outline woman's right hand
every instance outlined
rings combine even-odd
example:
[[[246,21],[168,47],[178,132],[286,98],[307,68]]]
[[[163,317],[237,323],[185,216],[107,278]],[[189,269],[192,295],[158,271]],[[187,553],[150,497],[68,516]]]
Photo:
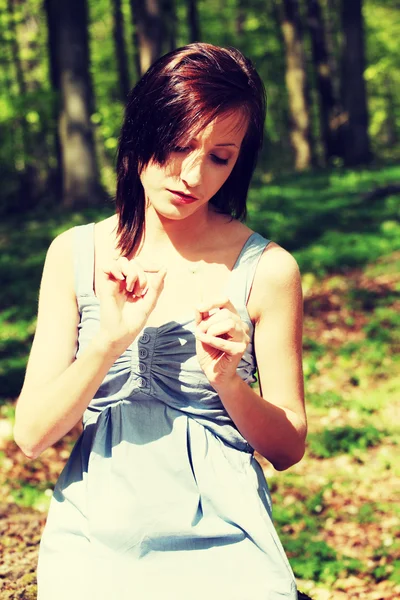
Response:
[[[144,327],[150,314],[153,310],[162,291],[166,272],[165,268],[145,270],[138,260],[134,259],[130,260],[125,257],[121,257],[104,267],[97,278],[96,290],[100,301],[100,329],[110,342],[114,346],[122,353],[133,341]]]

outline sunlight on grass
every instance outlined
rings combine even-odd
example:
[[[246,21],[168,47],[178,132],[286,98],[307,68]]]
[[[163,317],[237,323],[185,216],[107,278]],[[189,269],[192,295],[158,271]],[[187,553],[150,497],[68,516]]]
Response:
[[[250,193],[249,224],[256,230],[292,251],[302,268],[305,303],[304,369],[310,432],[305,459],[288,471],[277,474],[266,460],[263,464],[273,498],[275,523],[301,588],[312,595],[319,589],[341,590],[352,577],[370,581],[372,587],[384,580],[400,585],[396,573],[400,563],[400,544],[395,540],[400,524],[400,509],[392,500],[399,493],[400,465],[398,454],[400,443],[400,252],[399,197],[395,195],[368,201],[366,194],[376,187],[400,181],[400,166],[356,171],[325,171],[293,175],[256,183]],[[18,219],[0,224],[0,275],[4,283],[0,306],[0,418],[8,432],[14,416],[14,400],[19,392],[35,325],[38,289],[46,249],[54,237],[68,228],[112,215],[113,205],[109,203],[100,208],[77,212],[58,210],[52,213],[38,212],[27,216],[22,229]],[[72,448],[76,435],[71,434],[30,464],[8,439],[3,441],[16,457],[13,463],[4,450],[0,451],[4,496],[19,506],[47,510],[55,480]]]

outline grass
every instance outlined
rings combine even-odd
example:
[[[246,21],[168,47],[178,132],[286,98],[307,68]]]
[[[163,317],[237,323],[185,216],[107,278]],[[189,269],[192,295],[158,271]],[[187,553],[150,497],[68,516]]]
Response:
[[[336,171],[292,176],[254,186],[250,197],[249,223],[257,230],[294,251],[302,269],[305,300],[304,361],[310,431],[306,455],[303,461],[288,471],[277,474],[267,462],[261,460],[272,492],[276,525],[299,583],[315,600],[326,599],[328,589],[335,600],[356,597],[356,585],[372,590],[382,589],[382,597],[393,599],[400,596],[400,544],[396,538],[400,520],[400,509],[393,503],[400,476],[398,453],[400,441],[400,379],[399,375],[400,317],[400,238],[398,197],[388,197],[375,202],[365,202],[366,193],[373,188],[400,180],[400,167],[389,167],[374,171]],[[0,224],[0,275],[4,283],[0,303],[0,423],[13,420],[13,402],[20,388],[34,330],[38,287],[46,249],[52,238],[66,228],[108,216],[113,208],[105,206],[99,210],[38,212],[27,215],[21,228],[20,220],[11,219]],[[4,451],[0,456],[5,494],[11,503],[46,511],[51,490],[74,441],[72,434],[31,464],[19,456],[12,462]]]

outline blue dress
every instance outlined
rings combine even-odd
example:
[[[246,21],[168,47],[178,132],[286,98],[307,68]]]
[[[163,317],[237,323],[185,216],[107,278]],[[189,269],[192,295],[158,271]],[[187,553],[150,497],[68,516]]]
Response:
[[[226,600],[295,600],[297,596],[294,576],[272,522],[270,496],[263,472],[253,456],[253,450],[237,429],[201,369],[196,358],[193,314],[155,327],[145,327],[138,338],[114,363],[83,416],[84,428],[56,485],[40,545],[38,568],[38,600]],[[99,327],[99,302],[93,292],[94,256],[94,224],[75,227],[75,259],[76,293],[80,316],[77,357],[82,352]],[[227,293],[242,319],[248,323],[252,339],[253,328],[246,306],[258,261],[268,241],[255,232],[246,242],[230,275]],[[255,356],[250,342],[238,368],[241,378],[249,384],[254,382]]]

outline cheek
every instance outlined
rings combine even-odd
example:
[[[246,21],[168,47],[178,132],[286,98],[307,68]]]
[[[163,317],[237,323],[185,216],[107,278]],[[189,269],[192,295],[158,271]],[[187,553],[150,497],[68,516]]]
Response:
[[[147,167],[142,173],[140,177],[141,182],[144,189],[147,190],[153,189],[157,189],[162,181],[163,175],[160,169],[153,167]]]
[[[216,191],[222,187],[229,177],[232,171],[232,169],[226,168],[220,168],[220,170],[215,174],[214,181],[214,186],[216,189]]]

